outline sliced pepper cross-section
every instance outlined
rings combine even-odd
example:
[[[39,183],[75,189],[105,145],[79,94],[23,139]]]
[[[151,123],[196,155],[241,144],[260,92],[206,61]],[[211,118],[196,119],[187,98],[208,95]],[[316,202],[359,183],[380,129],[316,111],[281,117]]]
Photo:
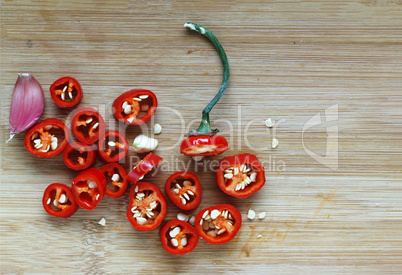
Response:
[[[179,220],[171,220],[162,227],[159,233],[162,245],[166,251],[172,254],[179,255],[185,254],[191,252],[197,245],[199,240],[199,236],[196,230],[189,223]]]
[[[160,163],[163,159],[157,155],[151,152],[133,168],[133,170],[127,175],[127,179],[133,183],[135,183],[134,184],[143,179],[143,177]]]
[[[44,192],[42,203],[44,208],[47,213],[51,215],[56,217],[67,218],[73,215],[78,209],[78,205],[75,201],[73,194],[70,188],[66,185],[59,183],[53,183],[48,186]]]
[[[196,215],[195,222],[195,227],[198,233],[203,239],[212,244],[220,244],[228,242],[234,238],[240,229],[242,222],[241,213],[234,206],[227,204],[222,204],[220,205],[212,206],[202,210]]]
[[[129,204],[127,212],[127,217],[134,229],[141,231],[152,230],[159,226],[165,217],[167,210],[167,206],[166,201],[161,191],[154,185],[150,183],[146,182],[139,182],[131,187],[129,198]]]
[[[124,123],[134,125],[138,125],[143,123],[149,120],[154,114],[156,110],[157,106],[157,99],[155,95],[152,91],[141,89],[133,89],[122,94],[114,101],[113,106],[113,114],[116,119]]]
[[[48,118],[37,124],[32,127],[27,133],[24,140],[24,144],[27,150],[32,154],[36,156],[45,158],[54,156],[60,154],[65,148],[67,146],[70,135],[69,131],[66,125],[61,121],[57,119],[53,118]]]
[[[128,182],[126,178],[127,174],[126,170],[119,164],[117,163],[108,163],[100,168],[101,172],[102,171],[106,178],[107,182],[107,186],[105,195],[112,197],[116,197],[114,198],[121,197],[125,193],[128,187]]]
[[[72,184],[72,188],[73,194],[78,205],[83,208],[90,211],[94,209],[99,203],[102,199],[106,191],[106,179],[103,173],[98,169],[94,168],[90,168],[83,171],[73,180]]]
[[[82,97],[82,91],[81,86],[77,80],[71,77],[62,77],[54,82],[50,87],[50,94],[53,101],[60,107],[72,107],[76,105],[81,101]]]
[[[181,153],[187,156],[215,156],[221,154],[229,148],[227,140],[223,136],[217,135],[213,135],[207,136],[199,135],[197,136],[191,136],[185,139],[182,143],[180,149]]]
[[[245,198],[255,193],[261,189],[265,183],[265,173],[264,168],[256,156],[248,153],[239,155],[231,156],[221,159],[220,161],[215,175],[216,177],[216,181],[221,190],[227,194],[237,198]]]
[[[190,172],[181,171],[173,174],[168,178],[165,184],[165,189],[166,193],[171,200],[175,205],[181,209],[186,210],[191,210],[197,207],[201,200],[201,186],[200,182],[198,178],[195,174]]]
[[[98,140],[104,133],[105,129],[105,123],[102,117],[94,108],[88,107],[81,107],[74,111],[71,123],[73,135],[81,142],[87,144],[92,144]]]
[[[89,168],[96,160],[96,152],[91,146],[78,142],[72,143],[67,145],[67,146],[63,152],[63,160],[66,166],[74,170],[83,170]]]
[[[98,143],[98,147],[99,155],[102,160],[106,162],[117,162],[124,158],[128,154],[129,146],[127,140],[124,135],[117,131],[113,130],[110,130],[105,133],[105,135],[99,139]]]

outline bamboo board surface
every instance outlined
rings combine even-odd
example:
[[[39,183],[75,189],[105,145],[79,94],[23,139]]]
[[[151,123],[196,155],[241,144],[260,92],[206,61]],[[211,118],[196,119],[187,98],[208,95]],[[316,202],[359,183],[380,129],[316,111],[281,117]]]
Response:
[[[133,273],[225,273],[238,274],[269,273],[360,274],[401,273],[402,266],[402,0],[306,1],[89,1],[28,1],[2,0],[1,5],[1,190],[0,273],[86,273],[90,274]],[[219,203],[232,203],[242,212],[244,222],[237,238],[226,244],[214,246],[202,240],[192,253],[181,256],[170,255],[161,248],[157,230],[137,233],[126,219],[128,194],[119,199],[105,198],[93,212],[80,209],[72,218],[60,220],[46,214],[40,203],[44,189],[53,181],[69,184],[77,173],[66,168],[60,155],[50,159],[40,159],[29,154],[23,145],[23,132],[6,145],[10,101],[17,73],[31,72],[43,86],[46,102],[42,118],[55,117],[67,121],[71,111],[58,108],[51,100],[47,90],[54,80],[67,75],[77,78],[83,87],[84,97],[79,106],[97,107],[104,116],[108,129],[119,127],[109,112],[110,104],[121,93],[133,88],[151,89],[158,96],[159,106],[153,120],[140,127],[121,128],[130,142],[141,132],[151,134],[153,123],[160,123],[163,128],[156,153],[165,159],[155,175],[144,178],[162,188],[167,176],[178,170],[197,171],[203,187],[203,198],[198,210]],[[211,43],[198,34],[185,30],[182,25],[189,20],[212,30],[224,47],[229,59],[231,76],[227,92],[211,112],[211,121],[230,142],[230,149],[222,155],[199,163],[180,155],[178,145],[187,131],[197,127],[202,110],[219,89],[222,75],[221,63]],[[212,168],[220,158],[246,152],[255,153],[265,165],[267,183],[261,191],[246,199],[234,199],[222,193],[215,183]],[[248,208],[267,213],[265,220],[247,220]],[[169,200],[166,221],[174,218],[179,211]],[[124,165],[128,169],[135,165],[136,155],[131,149]],[[272,129],[265,128],[263,121],[270,117],[278,124]],[[280,141],[276,149],[269,148],[273,137]],[[98,225],[100,218],[106,218],[106,227]]]

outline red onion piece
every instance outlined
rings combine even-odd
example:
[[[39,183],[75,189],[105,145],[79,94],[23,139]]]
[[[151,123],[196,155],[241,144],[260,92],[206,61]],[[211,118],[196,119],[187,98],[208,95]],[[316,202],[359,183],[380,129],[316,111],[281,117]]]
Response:
[[[44,107],[44,95],[43,90],[41,86],[37,80],[29,73],[18,74],[18,78],[14,88],[11,104],[9,121],[10,127],[10,137],[7,142],[11,140],[15,135],[30,128],[40,117],[43,111]]]

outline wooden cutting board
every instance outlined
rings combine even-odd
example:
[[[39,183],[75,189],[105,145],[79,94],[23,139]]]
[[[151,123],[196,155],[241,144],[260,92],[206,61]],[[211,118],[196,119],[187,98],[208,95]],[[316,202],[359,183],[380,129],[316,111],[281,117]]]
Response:
[[[1,273],[59,273],[63,274],[82,273],[94,274],[113,273],[234,273],[238,274],[353,273],[367,274],[400,273],[402,269],[402,77],[402,2],[398,0],[314,1],[93,1],[30,1],[2,0],[1,5],[1,159]],[[53,182],[70,183],[77,173],[68,169],[60,156],[42,160],[29,154],[23,146],[24,132],[7,144],[9,107],[17,73],[31,72],[43,86],[46,100],[43,118],[53,117],[68,121],[71,110],[60,109],[51,101],[48,90],[53,81],[67,75],[77,78],[83,87],[84,97],[80,105],[99,108],[106,121],[108,130],[120,127],[109,113],[111,103],[118,95],[132,88],[145,88],[154,91],[158,98],[159,106],[153,120],[142,126],[122,128],[130,142],[141,132],[151,134],[154,122],[164,127],[155,153],[165,158],[156,174],[143,179],[161,187],[172,172],[186,169],[199,175],[203,188],[203,198],[199,208],[189,214],[194,214],[202,208],[221,203],[231,203],[241,211],[244,223],[237,237],[229,243],[213,246],[202,240],[192,253],[174,257],[163,250],[156,231],[136,232],[126,218],[128,194],[118,199],[106,198],[91,212],[81,209],[71,218],[63,220],[47,215],[40,204],[44,189]],[[187,131],[196,128],[201,116],[201,111],[218,91],[222,77],[222,66],[216,51],[207,39],[182,27],[186,21],[195,22],[213,31],[224,47],[229,58],[231,78],[227,91],[211,113],[212,124],[229,140],[230,149],[222,155],[196,163],[190,158],[179,155],[178,145]],[[222,193],[214,181],[213,167],[222,157],[246,152],[256,154],[266,168],[266,184],[261,191],[246,199],[235,199]],[[250,209],[267,214],[264,220],[249,220],[246,213]],[[175,218],[179,210],[169,200],[166,221]],[[136,162],[137,156],[131,149],[124,165],[128,171]],[[266,118],[272,118],[276,124],[271,130],[264,125]],[[272,138],[278,138],[279,147],[271,148]],[[106,227],[97,224],[101,218],[106,218]]]

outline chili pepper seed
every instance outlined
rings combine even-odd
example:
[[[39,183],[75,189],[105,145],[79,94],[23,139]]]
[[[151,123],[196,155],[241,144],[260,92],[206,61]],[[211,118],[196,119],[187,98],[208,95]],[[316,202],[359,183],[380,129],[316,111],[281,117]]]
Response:
[[[215,220],[220,214],[221,214],[219,210],[215,209],[211,211],[211,219]]]
[[[64,194],[62,194],[59,199],[59,202],[62,203],[66,203],[67,201],[68,200],[66,195]]]
[[[124,113],[126,114],[130,114],[132,110],[132,109],[131,105],[126,105],[126,107],[124,109]]]
[[[180,242],[182,246],[186,246],[187,244],[187,238],[186,237],[182,237],[181,242]],[[185,236],[184,234],[183,236]]]
[[[247,216],[249,219],[254,219],[256,215],[255,211],[251,209],[249,209]]]
[[[185,215],[187,214],[182,213],[178,213],[177,215],[177,219],[182,221],[186,221],[186,223],[189,219],[189,216]]]
[[[184,186],[191,186],[192,184],[192,182],[188,180],[185,180],[183,183]]]
[[[277,139],[275,137],[273,140],[272,138],[272,142],[271,146],[272,144],[272,149],[273,149],[277,148],[279,143]]]
[[[181,230],[180,227],[175,227],[174,229],[169,232],[170,237],[174,238],[179,234]]]
[[[113,176],[111,178],[112,181],[116,181],[117,182],[120,178],[119,174],[113,174]]]
[[[177,239],[171,239],[171,242],[174,247],[177,247],[178,246],[178,242]]]

